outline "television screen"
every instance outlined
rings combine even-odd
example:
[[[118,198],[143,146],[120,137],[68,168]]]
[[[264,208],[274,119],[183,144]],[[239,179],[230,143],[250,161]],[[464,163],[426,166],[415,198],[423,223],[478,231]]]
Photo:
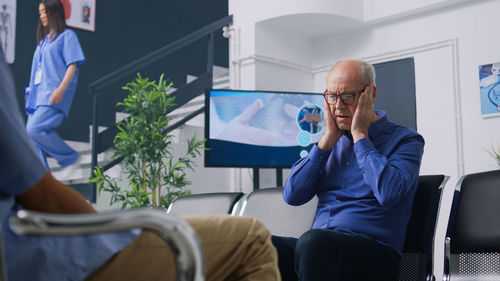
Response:
[[[319,140],[324,130],[323,107],[323,95],[316,93],[282,92],[268,91],[255,91],[215,90],[206,90],[205,103],[205,136],[207,140],[206,146],[210,149],[205,152],[205,167],[254,167],[285,168],[290,167],[300,158],[306,156],[312,145]]]

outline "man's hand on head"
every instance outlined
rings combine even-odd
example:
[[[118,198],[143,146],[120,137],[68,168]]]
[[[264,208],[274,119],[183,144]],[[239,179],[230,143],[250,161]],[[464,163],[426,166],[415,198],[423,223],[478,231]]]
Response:
[[[328,151],[332,149],[336,144],[342,135],[343,133],[338,127],[332,114],[329,104],[324,100],[324,116],[325,130],[323,135],[317,145],[320,149]]]
[[[351,129],[351,133],[353,137],[354,143],[361,139],[369,137],[369,128],[371,124],[375,121],[376,116],[374,112],[374,87],[375,86],[371,85],[366,87],[364,92],[360,94],[355,112],[353,118]]]

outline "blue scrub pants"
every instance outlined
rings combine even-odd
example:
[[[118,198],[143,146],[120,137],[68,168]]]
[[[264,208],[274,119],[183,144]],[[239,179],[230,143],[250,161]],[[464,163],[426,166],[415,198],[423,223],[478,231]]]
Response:
[[[38,152],[41,160],[46,169],[50,171],[46,158],[45,153],[47,153],[58,161],[59,165],[63,168],[75,163],[79,155],[79,153],[73,149],[63,141],[55,131],[55,130],[65,119],[64,113],[58,109],[50,106],[39,106],[33,113],[29,114],[26,127],[28,135]]]

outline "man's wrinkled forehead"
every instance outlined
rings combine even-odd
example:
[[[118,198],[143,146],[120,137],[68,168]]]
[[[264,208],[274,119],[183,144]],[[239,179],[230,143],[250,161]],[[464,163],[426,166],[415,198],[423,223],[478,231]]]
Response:
[[[345,81],[346,79],[353,80],[360,80],[362,79],[362,75],[361,62],[353,60],[346,60],[348,61],[343,61],[338,63],[331,68],[328,74],[328,80],[340,77],[344,79]]]
[[[347,61],[338,64],[333,67],[330,71],[327,78],[327,86],[328,90],[335,91],[339,91],[354,90],[350,88],[358,88],[363,85],[362,73],[360,64],[357,62]]]

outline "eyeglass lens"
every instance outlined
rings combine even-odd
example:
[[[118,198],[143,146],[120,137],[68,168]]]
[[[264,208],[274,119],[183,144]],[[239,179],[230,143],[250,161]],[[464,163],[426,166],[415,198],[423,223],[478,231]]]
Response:
[[[355,99],[355,95],[353,94],[346,94],[338,95],[330,94],[326,94],[325,96],[328,103],[331,104],[336,104],[337,102],[338,97],[340,97],[341,100],[344,104],[349,105],[353,103]]]

